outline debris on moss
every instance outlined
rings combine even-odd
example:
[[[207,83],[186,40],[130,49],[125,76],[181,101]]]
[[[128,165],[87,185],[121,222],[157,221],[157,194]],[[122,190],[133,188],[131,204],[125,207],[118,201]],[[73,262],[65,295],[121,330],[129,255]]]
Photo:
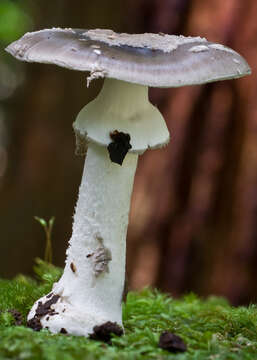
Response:
[[[188,295],[181,299],[174,299],[155,290],[145,289],[139,293],[133,292],[128,293],[127,302],[123,306],[123,315],[125,332],[124,336],[112,335],[111,341],[112,345],[82,337],[71,336],[63,330],[60,334],[52,334],[46,329],[36,332],[26,326],[26,316],[31,307],[37,299],[51,291],[52,285],[60,277],[62,270],[46,263],[38,259],[35,271],[38,278],[37,281],[21,275],[12,280],[0,280],[0,359],[31,360],[92,360],[96,359],[107,360],[130,360],[153,359],[164,360],[168,359],[187,360],[250,360],[257,359],[257,305],[246,307],[232,307],[222,298],[211,297],[203,301],[193,294]],[[187,346],[187,350],[183,352],[171,353],[159,347],[160,335],[167,331],[180,337]],[[17,319],[22,326],[15,325]],[[15,314],[9,310],[15,309]]]
[[[14,324],[17,326],[19,326],[23,324],[23,318],[21,314],[21,313],[14,309],[9,309],[8,312],[13,316],[14,320]]]
[[[183,341],[182,338],[168,331],[164,331],[160,336],[159,345],[159,347],[170,352],[176,353],[177,352],[184,352],[187,350],[187,346],[186,345]]]
[[[112,334],[114,334],[118,336],[122,336],[123,334],[124,333],[122,328],[116,323],[114,323],[109,321],[99,326],[95,326],[93,329],[94,332],[89,336],[90,339],[102,341],[107,343],[110,345],[112,344],[111,341]]]

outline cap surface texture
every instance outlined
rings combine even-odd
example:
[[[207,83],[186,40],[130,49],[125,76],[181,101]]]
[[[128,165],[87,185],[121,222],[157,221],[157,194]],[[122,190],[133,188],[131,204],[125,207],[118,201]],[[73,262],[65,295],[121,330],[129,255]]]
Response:
[[[101,76],[154,87],[176,87],[188,85],[199,84],[220,80],[238,78],[251,73],[249,66],[242,56],[233,50],[220,44],[212,43],[203,38],[197,37],[189,37],[160,34],[121,34],[108,30],[97,29],[93,30],[52,28],[25,34],[22,38],[9,45],[6,50],[21,61],[55,64],[70,69],[91,72],[90,80]]]

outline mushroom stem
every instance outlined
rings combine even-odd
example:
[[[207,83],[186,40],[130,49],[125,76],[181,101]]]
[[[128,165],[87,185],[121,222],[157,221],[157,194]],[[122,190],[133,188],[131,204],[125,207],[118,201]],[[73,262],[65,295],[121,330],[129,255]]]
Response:
[[[164,120],[158,109],[151,104],[148,99],[148,87],[110,79],[105,81],[103,88],[95,100],[85,106],[80,112],[74,124],[75,131],[77,138],[77,150],[82,153],[88,145],[87,157],[74,219],[73,232],[67,252],[66,264],[62,278],[53,288],[52,293],[37,301],[28,316],[29,324],[37,328],[44,327],[55,333],[65,329],[68,333],[87,336],[92,333],[95,326],[100,326],[108,322],[112,322],[122,326],[122,298],[125,276],[126,237],[132,187],[137,164],[138,154],[143,152],[147,149],[165,143],[169,140],[169,133]],[[109,145],[113,140],[114,144],[111,150]]]
[[[86,336],[93,332],[94,326],[103,324],[108,321],[115,322],[122,327],[122,298],[125,276],[126,237],[131,196],[138,155],[129,152],[125,158],[122,167],[110,161],[107,149],[91,143],[88,148],[84,171],[74,218],[73,231],[67,251],[66,264],[62,278],[54,285],[52,293],[60,296],[56,303],[51,305],[51,309],[48,314],[40,317],[41,327],[48,327],[51,332],[58,333],[63,328],[69,333]],[[45,304],[49,298],[48,294],[48,298],[44,297],[35,303],[28,317],[29,320],[35,317],[39,303]]]

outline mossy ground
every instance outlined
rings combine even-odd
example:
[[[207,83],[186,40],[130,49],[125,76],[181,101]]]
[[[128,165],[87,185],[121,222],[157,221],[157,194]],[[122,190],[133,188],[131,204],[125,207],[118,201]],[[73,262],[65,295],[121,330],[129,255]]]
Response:
[[[61,269],[56,268],[39,260],[36,269],[38,281],[20,275],[14,280],[0,280],[0,339],[0,360],[14,359],[37,360],[92,360],[97,359],[108,360],[112,359],[127,360],[149,359],[206,360],[222,360],[257,359],[257,306],[242,307],[236,308],[232,307],[223,299],[213,297],[204,301],[192,294],[178,300],[169,297],[159,292],[146,289],[138,293],[132,292],[128,294],[127,302],[124,306],[124,322],[126,333],[123,337],[113,337],[112,346],[97,341],[62,334],[54,335],[45,330],[36,332],[24,326],[15,326],[13,316],[6,310],[15,309],[23,314],[25,326],[25,317],[35,300],[50,290],[53,282],[57,280],[61,273]],[[159,335],[163,330],[168,330],[182,337],[188,348],[187,352],[174,354],[158,348]]]

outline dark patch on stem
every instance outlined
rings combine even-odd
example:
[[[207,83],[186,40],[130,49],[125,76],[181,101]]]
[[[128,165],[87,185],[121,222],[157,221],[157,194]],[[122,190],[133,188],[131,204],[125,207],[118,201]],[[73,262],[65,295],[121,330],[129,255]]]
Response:
[[[122,302],[126,303],[128,291],[129,291],[128,282],[127,277],[125,277],[123,290],[121,302]]]
[[[58,295],[54,295],[51,299],[45,302],[44,304],[40,301],[38,304],[38,306],[35,313],[35,316],[40,317],[41,317],[48,314],[51,315],[53,315],[54,311],[55,310],[51,309],[51,305],[55,304],[58,300],[61,297]]]
[[[113,141],[107,147],[111,161],[120,165],[122,165],[123,161],[125,157],[128,152],[132,147],[130,143],[130,135],[122,132],[120,132],[116,130],[110,133],[110,137]]]
[[[40,331],[42,329],[42,325],[40,321],[40,318],[34,317],[33,318],[27,321],[27,326],[31,328],[35,331]]]
[[[76,143],[76,147],[75,154],[79,156],[85,156],[87,152],[87,143],[86,136],[79,133],[79,131],[75,130]]]
[[[99,246],[94,253],[93,258],[93,270],[96,277],[97,277],[101,274],[106,272],[107,274],[109,271],[108,263],[112,260],[112,256],[110,250],[104,247],[105,246]]]
[[[55,304],[59,299],[60,297],[59,295],[55,295],[51,294],[53,295],[52,298],[47,301],[43,304],[40,300],[40,302],[38,302],[38,306],[35,312],[35,314],[33,318],[27,321],[27,326],[31,328],[36,331],[40,331],[42,329],[42,325],[40,319],[44,316],[48,314],[50,316],[52,316],[57,314],[59,314],[52,309],[51,310],[51,305]]]
[[[61,328],[60,333],[63,334],[68,334],[67,330],[65,328]]]
[[[72,261],[70,264],[70,267],[73,273],[76,273],[76,269],[77,270],[75,265]]]
[[[160,336],[159,342],[158,346],[161,348],[170,352],[176,353],[177,352],[185,352],[187,349],[187,347],[182,338],[168,331],[164,331]]]

